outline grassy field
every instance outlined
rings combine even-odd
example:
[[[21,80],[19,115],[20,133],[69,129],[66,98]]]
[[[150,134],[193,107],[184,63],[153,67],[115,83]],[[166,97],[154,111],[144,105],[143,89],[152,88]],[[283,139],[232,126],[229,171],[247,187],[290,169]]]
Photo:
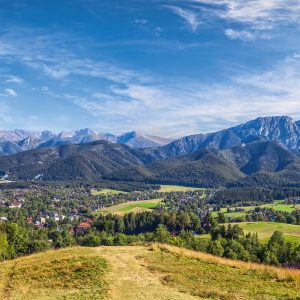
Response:
[[[202,190],[206,190],[202,188],[189,187],[174,185],[161,185],[159,191],[162,192],[182,192],[189,191]]]
[[[118,190],[108,189],[103,189],[101,190],[92,190],[91,193],[93,196],[101,195],[110,194],[126,194],[127,192],[122,191]]]
[[[158,206],[158,204],[163,200],[161,199],[156,199],[152,200],[132,201],[113,206],[102,208],[104,209],[99,210],[99,212],[106,214],[110,213],[113,214],[123,215],[127,213],[134,212],[136,213],[139,212],[147,211],[153,209]]]
[[[287,299],[296,300],[300,293],[300,271],[277,268],[224,259],[205,254],[171,246],[156,244],[150,247],[137,246],[127,247],[73,248],[48,252],[18,259],[17,260],[0,263],[0,299],[10,300],[17,299],[39,300],[52,299],[75,299],[146,300],[170,300],[217,299],[221,300],[256,299],[272,300]]]
[[[265,241],[267,241],[275,231],[278,231],[283,232],[285,239],[288,241],[296,242],[300,244],[300,225],[295,225],[279,223],[271,222],[244,222],[240,223],[235,223],[238,224],[243,229],[245,233],[251,232],[252,233],[257,233],[260,240]]]
[[[300,205],[298,205],[284,204],[283,201],[279,200],[278,201],[274,201],[274,203],[257,206],[253,206],[239,207],[237,208],[243,208],[244,210],[244,212],[227,212],[227,208],[221,208],[220,212],[224,213],[227,217],[235,218],[240,217],[246,215],[246,212],[250,211],[255,209],[255,207],[267,208],[271,208],[278,211],[288,212],[290,213],[296,210],[296,209],[300,209]],[[217,216],[218,212],[213,212],[213,216]],[[231,208],[234,209],[234,207]]]
[[[206,190],[202,188],[199,188],[189,187],[174,185],[161,185],[159,191],[162,192],[182,192],[189,191],[202,190]],[[110,189],[103,189],[101,190],[92,190],[91,193],[94,196],[106,194],[117,194],[128,193],[123,191]]]

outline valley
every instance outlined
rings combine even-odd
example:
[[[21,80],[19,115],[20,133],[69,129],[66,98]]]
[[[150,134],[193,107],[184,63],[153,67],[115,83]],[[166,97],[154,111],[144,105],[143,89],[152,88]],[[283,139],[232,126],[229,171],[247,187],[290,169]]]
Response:
[[[67,143],[48,143],[46,147],[39,147],[0,157],[0,173],[2,177],[0,193],[0,259],[4,267],[0,273],[3,279],[0,291],[5,299],[29,299],[60,299],[123,299],[124,295],[129,299],[232,299],[233,294],[239,299],[257,299],[258,295],[263,295],[263,299],[296,299],[299,291],[300,223],[300,157],[296,143],[299,125],[287,117],[259,118],[259,119],[217,133],[186,137],[167,144],[141,148],[133,146],[135,139],[141,137],[134,134],[130,145],[103,140],[81,140],[79,144],[71,140]],[[246,287],[251,282],[251,288],[238,289],[241,280]],[[54,294],[48,295],[50,288],[54,290]],[[26,277],[21,276],[24,269]]]

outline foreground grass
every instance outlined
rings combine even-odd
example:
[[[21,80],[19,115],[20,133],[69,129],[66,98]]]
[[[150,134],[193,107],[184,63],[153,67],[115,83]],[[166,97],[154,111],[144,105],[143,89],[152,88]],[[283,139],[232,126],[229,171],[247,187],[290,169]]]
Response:
[[[245,233],[257,233],[260,240],[264,242],[267,242],[274,232],[275,231],[279,231],[283,233],[284,234],[284,238],[288,241],[299,243],[300,243],[300,225],[296,225],[280,223],[272,222],[242,222],[240,223],[231,223],[233,224],[237,224],[243,229]]]
[[[174,185],[161,185],[159,191],[162,192],[180,192],[191,191],[202,190],[206,190],[202,188],[200,188],[190,187]]]
[[[13,261],[9,261],[1,263],[0,268],[0,299],[103,299],[106,294],[106,284],[103,278],[107,268],[106,261],[95,253],[94,249],[84,248],[72,248],[56,251],[51,251],[31,256],[19,258]]]
[[[162,199],[155,199],[151,200],[133,201],[132,201],[108,207],[106,207],[100,210],[101,213],[108,214],[112,214],[123,215],[127,213],[133,212],[136,213],[146,211],[153,209],[158,206],[158,204],[162,202]]]
[[[290,270],[261,265],[224,259],[207,254],[201,253],[166,245],[153,245],[154,255],[148,255],[148,267],[155,273],[160,274],[164,284],[182,291],[188,294],[204,299],[221,299],[225,300],[240,299],[300,299],[300,271]]]
[[[227,300],[244,299],[249,300],[254,299],[275,300],[279,299],[292,300],[300,300],[300,271],[280,268],[231,260],[168,245],[155,244],[147,247],[143,246],[82,248],[78,247],[44,253],[30,256],[11,261],[0,263],[0,299],[33,299],[81,299],[138,300],[142,299],[149,300],[158,299],[167,300],[185,300],[206,299]]]

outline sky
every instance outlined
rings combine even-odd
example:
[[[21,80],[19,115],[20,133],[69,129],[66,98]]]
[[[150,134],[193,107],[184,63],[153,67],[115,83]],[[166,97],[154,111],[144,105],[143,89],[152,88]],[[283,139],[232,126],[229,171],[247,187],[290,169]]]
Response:
[[[150,134],[176,138],[190,134],[211,132],[246,122],[259,116],[276,115],[288,115],[300,120],[300,0],[91,0],[0,0],[0,129],[6,130],[15,129],[60,131],[87,127],[99,132],[121,133],[134,130]]]

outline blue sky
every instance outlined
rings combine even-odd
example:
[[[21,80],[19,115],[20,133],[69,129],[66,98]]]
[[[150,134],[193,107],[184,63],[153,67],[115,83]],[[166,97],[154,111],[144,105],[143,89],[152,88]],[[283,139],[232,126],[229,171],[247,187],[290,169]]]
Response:
[[[300,0],[181,0],[121,0],[53,0],[49,1],[29,0],[0,0],[0,128],[5,129],[21,128],[31,130],[41,130],[48,129],[56,131],[88,127],[98,132],[120,133],[135,130],[151,134],[175,137],[189,134],[214,131],[241,123],[258,116],[273,115],[288,115],[300,120]]]

